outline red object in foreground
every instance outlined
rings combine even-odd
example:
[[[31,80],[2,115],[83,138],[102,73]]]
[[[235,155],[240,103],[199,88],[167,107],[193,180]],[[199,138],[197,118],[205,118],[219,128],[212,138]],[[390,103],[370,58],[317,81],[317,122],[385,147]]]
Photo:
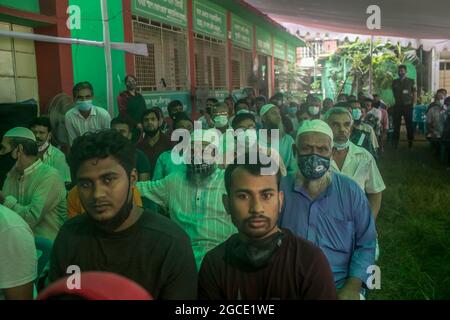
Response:
[[[80,289],[69,289],[67,283],[68,277],[59,280],[55,282],[48,287],[38,296],[37,300],[46,300],[56,296],[69,295],[77,296],[86,300],[153,300],[153,297],[144,289],[136,283],[122,276],[116,274],[104,272],[87,272],[80,274]]]

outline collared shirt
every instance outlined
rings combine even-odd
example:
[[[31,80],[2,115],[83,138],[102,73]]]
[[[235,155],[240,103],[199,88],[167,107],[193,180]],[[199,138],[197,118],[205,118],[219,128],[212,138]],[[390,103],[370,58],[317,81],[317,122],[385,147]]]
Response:
[[[389,116],[387,110],[380,107],[380,108],[377,109],[380,111],[382,116],[381,120],[381,124],[383,131],[387,131],[389,128]]]
[[[378,158],[378,154],[375,148],[372,143],[371,137],[369,132],[353,127],[351,132],[350,141],[356,145],[365,149],[366,150],[376,159]]]
[[[67,163],[64,153],[57,148],[50,144],[46,151],[44,153],[42,157],[42,162],[56,169],[60,174],[64,182],[69,183],[71,182],[71,178],[70,169]]]
[[[90,114],[87,119],[83,117],[79,110],[75,107],[71,109],[66,113],[65,118],[65,122],[68,134],[69,140],[70,145],[72,145],[73,141],[78,137],[88,132],[95,132],[102,129],[106,129],[110,128],[111,118],[109,114],[105,109],[95,106],[93,106],[91,110]]]
[[[370,137],[371,142],[373,147],[376,149],[380,148],[379,147],[378,139],[374,130],[370,125],[364,122],[359,122],[357,125],[355,122],[354,127],[360,130],[366,131]]]
[[[186,168],[184,164],[175,164],[172,158],[172,150],[169,150],[162,153],[158,158],[154,171],[153,175],[152,180],[159,180],[165,177],[174,172],[180,171],[181,172],[185,172]],[[179,162],[184,158],[174,153],[174,157],[177,157]]]
[[[319,246],[327,257],[333,273],[336,286],[340,288],[345,284],[345,280],[350,277],[357,277],[365,284],[368,277],[367,268],[375,263],[376,233],[374,219],[366,196],[357,183],[345,176],[332,172],[330,184],[324,192],[315,199],[311,199],[303,187],[296,186],[296,176],[290,176],[282,178],[281,189],[284,193],[284,203],[279,222],[281,226],[289,229],[295,233]]]
[[[238,232],[231,220],[230,215],[226,212],[222,202],[222,197],[226,192],[224,182],[224,170],[217,168],[215,172],[207,179],[206,184],[202,187],[198,187],[191,183],[186,178],[186,174],[182,172],[176,172],[171,174],[163,179],[155,181],[138,182],[137,187],[142,196],[151,200],[165,209],[170,215],[171,220],[177,223],[190,237],[198,269],[200,267],[202,260],[206,253],[229,238],[233,234]]]
[[[428,135],[434,138],[440,138],[442,134],[445,120],[444,122],[443,116],[444,112],[442,107],[440,106],[434,106],[430,108],[426,114],[427,123]]]
[[[331,166],[334,171],[342,174],[353,179],[366,193],[371,194],[382,192],[386,188],[374,158],[367,150],[350,142],[347,154],[342,167],[341,170],[333,159],[331,162]]]
[[[406,78],[402,79],[397,79],[393,80],[392,85],[392,89],[395,101],[396,106],[404,106],[411,105],[412,107],[413,101],[413,93],[417,91],[414,79]]]
[[[43,164],[41,160],[37,160],[34,164],[27,168],[21,176],[14,167],[9,173],[4,185],[3,191],[6,197],[4,205],[17,213],[29,224],[35,235],[52,240],[55,238],[60,228],[66,219],[67,215],[66,210],[66,192],[63,180],[57,171],[53,168],[47,165]]]

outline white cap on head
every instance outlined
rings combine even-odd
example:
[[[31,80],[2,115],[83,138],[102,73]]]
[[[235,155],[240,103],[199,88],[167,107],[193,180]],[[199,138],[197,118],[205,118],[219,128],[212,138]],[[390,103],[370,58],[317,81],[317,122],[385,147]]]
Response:
[[[268,111],[274,107],[277,107],[273,104],[267,104],[263,106],[262,105],[260,112],[260,117],[263,117]]]
[[[35,142],[36,142],[36,138],[32,131],[30,129],[23,127],[16,127],[12,129],[11,129],[4,134],[4,137],[15,138],[22,138],[31,140]]]
[[[333,132],[329,125],[325,122],[321,120],[317,119],[313,120],[307,120],[302,123],[302,125],[298,128],[296,137],[300,136],[302,134],[310,132],[315,132],[322,133],[330,137],[332,142],[334,138]]]

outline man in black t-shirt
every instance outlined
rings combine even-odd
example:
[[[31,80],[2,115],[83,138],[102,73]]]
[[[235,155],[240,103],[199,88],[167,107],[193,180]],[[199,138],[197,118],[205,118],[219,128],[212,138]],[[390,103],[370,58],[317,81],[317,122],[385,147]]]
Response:
[[[277,228],[277,222],[283,201],[283,192],[279,192],[280,172],[278,167],[275,172],[268,166],[257,164],[232,164],[227,167],[225,175],[225,185],[227,192],[223,197],[223,203],[239,232],[208,253],[204,259],[199,274],[199,299],[223,299],[251,300],[292,299],[336,299],[336,291],[332,274],[327,259],[318,247],[294,235],[290,230]],[[248,156],[245,163],[250,163]]]
[[[401,121],[402,115],[404,118],[407,131],[408,145],[411,149],[414,138],[414,131],[412,119],[413,113],[413,106],[416,105],[417,99],[417,92],[414,80],[406,77],[407,67],[401,64],[398,68],[399,79],[395,79],[392,83],[392,89],[395,101],[395,104],[393,108],[393,121],[394,125],[393,140],[394,147],[397,147],[399,142]]]
[[[114,129],[87,134],[76,139],[73,144],[70,161],[73,171],[76,175],[80,199],[88,214],[75,217],[65,223],[55,241],[52,253],[49,276],[50,283],[68,275],[69,266],[78,266],[82,272],[101,271],[116,273],[134,281],[143,287],[156,299],[195,299],[197,295],[197,277],[194,257],[188,236],[178,226],[168,219],[153,212],[143,210],[133,204],[132,186],[137,180],[135,149],[131,142]]]

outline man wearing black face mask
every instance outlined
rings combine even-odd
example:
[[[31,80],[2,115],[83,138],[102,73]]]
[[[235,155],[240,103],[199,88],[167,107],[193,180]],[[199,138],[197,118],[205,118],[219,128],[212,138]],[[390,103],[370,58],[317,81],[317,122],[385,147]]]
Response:
[[[138,283],[157,299],[194,299],[196,295],[196,274],[194,258],[187,235],[171,221],[166,218],[137,206],[132,201],[132,186],[137,180],[135,148],[130,141],[113,129],[85,135],[75,140],[72,150],[70,162],[76,176],[80,199],[87,214],[78,216],[68,221],[62,228],[54,244],[49,275],[50,281],[54,281],[67,275],[67,266],[76,265],[83,271],[104,271],[120,274]]]
[[[223,182],[224,176],[224,170],[218,167],[217,161],[220,156],[217,152],[219,148],[219,135],[216,129],[202,130],[196,129],[190,136],[188,130],[182,142],[186,146],[184,163],[178,163],[186,166],[186,170],[175,172],[157,181],[138,182],[137,187],[142,196],[151,200],[163,208],[169,214],[171,219],[184,229],[189,234],[198,269],[204,256],[209,251],[224,241],[236,231],[220,200],[225,191]],[[173,151],[177,153],[179,149]]]
[[[331,128],[323,120],[312,120],[305,123],[298,129],[295,150],[297,157],[299,171],[296,176],[289,176],[282,179],[281,188],[284,192],[285,200],[279,225],[289,229],[296,234],[318,245],[327,257],[333,271],[336,288],[338,289],[338,298],[344,300],[358,300],[364,298],[365,290],[365,285],[369,276],[367,272],[369,266],[374,265],[375,261],[376,235],[374,220],[366,195],[357,183],[344,175],[330,171],[330,166],[334,136]]]
[[[223,203],[239,232],[207,254],[200,269],[199,280],[199,299],[267,300],[276,299],[336,299],[336,294],[332,274],[326,258],[318,247],[294,235],[290,230],[277,228],[277,222],[283,201],[283,192],[279,190],[280,171],[264,174],[264,169],[269,169],[267,165],[258,164],[233,164],[226,167],[225,182],[227,193],[223,195]],[[248,155],[245,163],[250,163]]]

